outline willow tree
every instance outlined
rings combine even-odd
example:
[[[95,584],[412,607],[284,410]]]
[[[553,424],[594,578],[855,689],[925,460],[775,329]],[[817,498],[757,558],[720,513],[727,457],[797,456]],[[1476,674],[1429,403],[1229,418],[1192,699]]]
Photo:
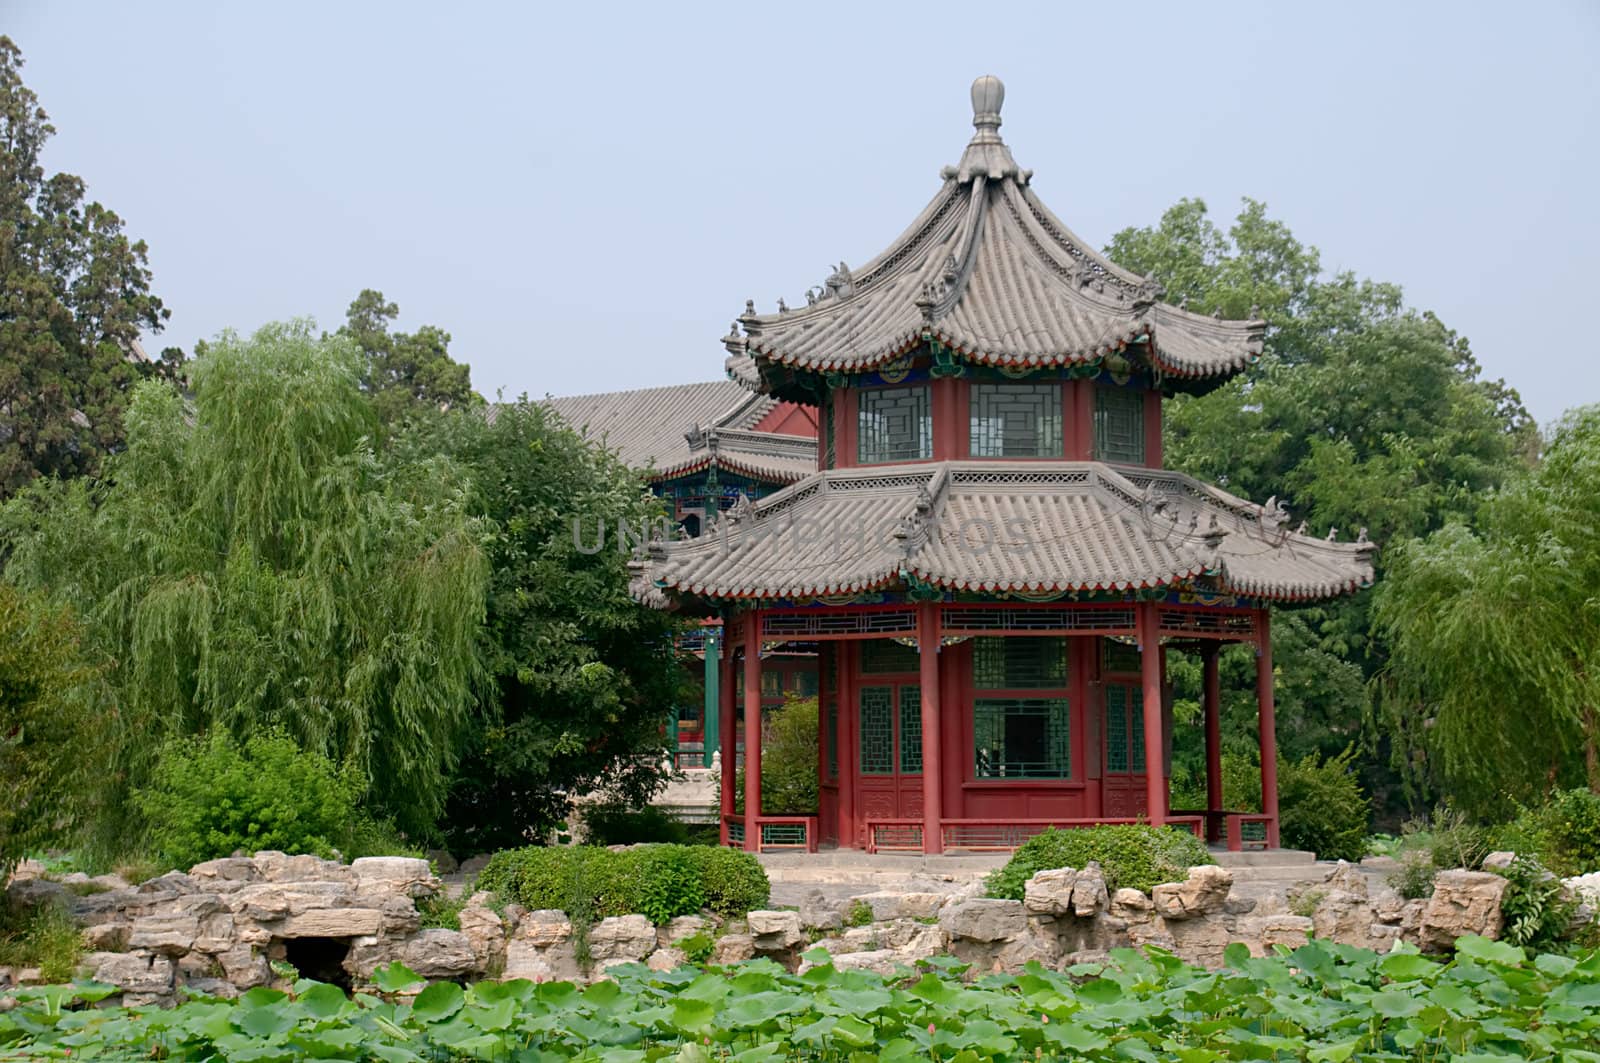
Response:
[[[466,478],[444,458],[385,461],[368,442],[377,422],[360,385],[362,362],[354,343],[343,337],[316,338],[309,322],[269,325],[247,339],[224,333],[192,366],[192,400],[159,382],[140,384],[127,414],[128,448],[108,461],[103,480],[40,484],[7,504],[2,522],[12,553],[5,576],[70,604],[89,621],[90,638],[110,661],[124,782],[138,782],[161,738],[224,728],[241,737],[268,726],[283,728],[304,746],[356,764],[367,774],[374,808],[415,833],[430,829],[442,805],[450,759],[482,672],[479,647],[487,580],[483,525],[466,511]]]
[[[1412,737],[1427,756],[1407,761],[1414,782],[1438,783],[1459,804],[1483,813],[1499,812],[1506,799],[1533,801],[1555,786],[1586,785],[1600,792],[1600,542],[1600,405],[1571,412],[1554,430],[1538,468],[1487,500],[1474,530],[1457,523],[1396,548],[1377,598],[1376,621],[1392,648],[1388,669],[1381,677],[1387,723]]]

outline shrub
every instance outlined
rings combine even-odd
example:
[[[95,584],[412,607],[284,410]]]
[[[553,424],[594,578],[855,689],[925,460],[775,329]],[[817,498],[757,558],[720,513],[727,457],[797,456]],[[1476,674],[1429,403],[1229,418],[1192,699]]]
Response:
[[[1541,807],[1523,812],[1511,831],[1525,845],[1515,846],[1519,852],[1529,849],[1554,873],[1565,878],[1600,870],[1600,794],[1581,788],[1557,792]]]
[[[1493,829],[1469,822],[1465,815],[1444,804],[1435,809],[1428,821],[1410,821],[1403,826],[1401,847],[1403,852],[1421,851],[1426,853],[1436,869],[1464,868],[1470,870],[1480,870],[1485,857],[1496,848],[1497,836]]]
[[[1561,883],[1553,874],[1535,859],[1520,856],[1508,867],[1494,871],[1509,880],[1501,905],[1504,922],[1501,938],[1511,944],[1543,951],[1551,950],[1567,937],[1577,908],[1576,902],[1565,897]]]
[[[1386,878],[1387,883],[1408,900],[1423,899],[1431,896],[1438,871],[1429,852],[1422,850],[1412,850],[1401,853],[1398,858],[1398,865]]]
[[[763,813],[771,815],[796,815],[815,814],[819,807],[819,725],[817,699],[790,697],[782,708],[771,711],[763,720],[761,780]],[[736,775],[735,811],[743,812],[744,772],[742,767]]]
[[[38,966],[43,980],[53,983],[70,981],[82,955],[81,931],[65,905],[56,899],[47,899],[39,903],[26,903],[0,894],[0,966],[17,967]]]
[[[596,804],[584,809],[582,818],[586,841],[591,845],[603,846],[654,843],[688,844],[689,833],[685,825],[661,809],[650,806],[634,809],[621,804]]]
[[[1249,812],[1260,812],[1261,782],[1259,765],[1254,757],[1224,749],[1221,756],[1224,807],[1231,810]],[[1171,806],[1176,809],[1204,809],[1207,801],[1207,782],[1203,764],[1194,769],[1175,763],[1171,783]]]
[[[182,868],[240,850],[251,852],[265,849],[330,856],[336,848],[348,850],[356,835],[363,784],[361,774],[349,766],[341,768],[318,753],[303,751],[281,731],[256,735],[241,745],[220,731],[208,737],[172,740],[163,747],[149,786],[135,792],[135,801],[151,826],[151,841],[168,862]]]
[[[865,926],[871,924],[874,918],[873,908],[867,902],[858,899],[852,901],[843,919],[844,925],[852,928]]]
[[[1128,887],[1148,893],[1156,884],[1184,879],[1190,866],[1212,863],[1204,844],[1186,831],[1140,825],[1106,825],[1062,830],[1050,828],[1021,845],[1006,865],[991,874],[985,883],[988,896],[1022,900],[1025,881],[1038,871],[1064,867],[1082,868],[1090,861],[1098,862],[1111,890]]]
[[[707,908],[726,916],[739,916],[768,902],[770,887],[761,865],[751,854],[723,848],[661,844],[614,851],[593,846],[529,847],[495,853],[478,879],[479,887],[496,893],[500,899],[532,909],[563,909],[575,924],[625,914],[645,914],[658,923]]]
[[[1358,861],[1366,854],[1366,840],[1370,805],[1362,790],[1353,763],[1354,747],[1324,761],[1314,755],[1295,761],[1279,761],[1280,839],[1285,847],[1314,851],[1320,859]]]

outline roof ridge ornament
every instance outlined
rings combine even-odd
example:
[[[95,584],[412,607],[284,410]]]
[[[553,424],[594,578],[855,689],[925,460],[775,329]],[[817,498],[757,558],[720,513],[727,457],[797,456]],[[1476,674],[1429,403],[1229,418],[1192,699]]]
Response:
[[[998,133],[1002,121],[1000,113],[1005,97],[1005,88],[999,78],[992,75],[982,75],[970,86],[975,132],[954,172],[947,167],[940,175],[947,179],[953,175],[962,185],[971,182],[975,177],[984,176],[997,180],[1008,176],[1020,179],[1021,171]]]

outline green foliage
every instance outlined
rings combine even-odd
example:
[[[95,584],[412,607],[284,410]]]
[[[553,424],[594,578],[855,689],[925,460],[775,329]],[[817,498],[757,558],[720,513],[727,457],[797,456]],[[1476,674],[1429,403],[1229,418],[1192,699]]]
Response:
[[[1248,812],[1260,812],[1261,786],[1260,769],[1255,757],[1247,753],[1224,750],[1221,756],[1224,807],[1230,810]],[[1203,761],[1197,765],[1179,763],[1175,755],[1171,787],[1171,806],[1175,809],[1205,809],[1207,804],[1207,783]]]
[[[861,900],[854,900],[850,905],[844,916],[843,922],[845,926],[854,928],[868,925],[873,922],[874,914],[871,905]]]
[[[625,845],[659,842],[683,845],[690,842],[687,826],[661,809],[651,806],[635,809],[612,803],[591,805],[584,809],[583,824],[587,844],[598,846]]]
[[[1061,830],[1050,828],[1030,839],[1014,853],[1006,865],[990,874],[986,882],[987,896],[1022,900],[1026,881],[1038,871],[1066,867],[1081,869],[1090,861],[1099,862],[1109,889],[1130,888],[1149,893],[1156,884],[1185,880],[1189,867],[1212,862],[1204,844],[1185,830],[1134,825],[1109,825]]]
[[[1537,856],[1542,863],[1559,876],[1570,877],[1600,870],[1600,795],[1586,789],[1579,788],[1556,792],[1541,806],[1523,812],[1508,833],[1507,848]],[[1509,842],[1511,834],[1524,840],[1526,845]]]
[[[1482,815],[1503,816],[1515,802],[1535,803],[1551,785],[1600,787],[1600,612],[1593,608],[1593,588],[1600,584],[1600,406],[1571,412],[1552,433],[1539,466],[1486,500],[1474,527],[1456,522],[1426,537],[1395,544],[1388,577],[1377,596],[1375,621],[1395,650],[1381,685],[1386,724],[1426,751],[1426,758],[1406,761],[1427,772],[1417,778],[1444,788],[1459,805]]]
[[[764,713],[761,755],[762,813],[770,815],[814,815],[819,809],[819,711],[817,697],[802,698],[790,695],[783,706]],[[745,771],[741,766],[735,777],[735,812],[743,812]]]
[[[682,951],[689,962],[697,964],[704,964],[710,959],[715,947],[715,941],[712,936],[704,932],[697,932],[682,939],[677,943],[677,947]]]
[[[156,749],[167,739],[223,729],[242,739],[269,725],[283,728],[299,745],[360,769],[373,810],[416,835],[430,830],[443,802],[447,773],[483,673],[480,643],[487,578],[483,522],[467,514],[464,472],[434,455],[380,460],[369,441],[377,421],[359,385],[361,359],[348,340],[315,338],[308,323],[267,325],[247,340],[226,333],[192,364],[193,403],[160,383],[142,383],[127,414],[128,448],[108,460],[104,480],[41,483],[0,508],[0,532],[13,547],[5,578],[71,605],[85,618],[88,645],[106,658],[117,711],[105,719],[120,759],[106,778],[115,787],[147,781]],[[125,825],[112,820],[106,829],[126,839]]]
[[[488,530],[486,549],[490,569],[486,622],[479,645],[490,681],[480,688],[476,712],[460,738],[443,825],[453,851],[480,852],[526,844],[566,817],[568,794],[604,790],[628,808],[642,806],[661,783],[660,764],[668,743],[662,727],[685,682],[672,638],[680,623],[669,613],[640,607],[628,593],[628,552],[615,541],[619,520],[635,534],[665,514],[635,473],[567,426],[547,408],[525,398],[492,407],[492,418],[477,410],[415,418],[392,440],[398,461],[418,464],[442,453],[472,478],[469,509]],[[596,524],[607,529],[604,545],[596,550]]]
[[[146,359],[138,345],[141,330],[159,332],[170,314],[151,292],[146,244],[126,237],[120,217],[96,201],[85,202],[86,186],[82,178],[67,173],[46,174],[41,164],[42,151],[55,130],[33,92],[21,82],[22,54],[10,37],[0,35],[0,412],[0,501],[37,476],[74,476],[96,471],[102,458],[123,443],[123,412],[134,384],[142,378],[175,375],[182,354],[169,348],[156,363]]]
[[[471,884],[467,884],[453,897],[443,890],[417,903],[421,929],[438,929],[461,930],[459,917],[475,887]]]
[[[1401,843],[1402,853],[1423,852],[1436,870],[1460,868],[1471,870],[1480,869],[1486,856],[1497,848],[1497,830],[1472,822],[1464,813],[1442,804],[1434,809],[1429,819],[1408,821],[1403,828]]]
[[[1354,748],[1324,761],[1313,755],[1297,761],[1281,761],[1279,769],[1280,839],[1283,846],[1314,851],[1320,859],[1358,861],[1366,854],[1369,805],[1353,766]]]
[[[1509,881],[1500,906],[1504,922],[1501,938],[1511,944],[1541,950],[1551,949],[1569,937],[1578,903],[1564,896],[1562,883],[1536,859],[1518,856],[1509,867],[1494,870]]]
[[[381,421],[390,426],[417,412],[483,407],[483,399],[472,390],[469,365],[452,361],[448,351],[451,335],[429,324],[412,334],[391,332],[390,325],[399,315],[398,305],[385,300],[381,292],[365,288],[350,305],[340,334],[355,342],[365,359],[361,380]]]
[[[584,988],[561,982],[432,983],[407,1002],[300,980],[288,992],[257,987],[235,1001],[200,999],[170,1010],[89,1007],[113,988],[93,985],[20,989],[14,1009],[0,1014],[0,1055],[22,1058],[297,1059],[516,1059],[613,1061],[812,1060],[828,1063],[881,1059],[984,1063],[1035,1059],[1108,1061],[1276,1058],[1328,1063],[1375,1059],[1591,1059],[1600,1011],[1600,957],[1534,956],[1506,942],[1461,938],[1454,958],[1440,963],[1404,946],[1387,955],[1318,941],[1265,958],[1251,958],[1242,943],[1229,946],[1223,973],[1190,967],[1164,951],[1115,950],[1108,961],[1057,972],[1035,964],[1018,976],[993,976],[965,985],[958,970],[889,977],[822,964],[799,977],[766,960],[723,971],[654,972],[636,964],[613,969],[606,980]],[[421,979],[397,963],[376,973],[385,994],[415,989]]]
[[[181,868],[241,851],[277,850],[330,857],[336,849],[349,854],[354,836],[363,781],[352,765],[337,766],[319,753],[302,750],[282,732],[256,733],[241,745],[223,731],[208,736],[171,740],[163,747],[149,784],[135,791],[134,800],[150,827],[150,840],[168,863]]]
[[[38,967],[42,978],[49,982],[63,982],[72,978],[83,952],[81,930],[64,904],[54,899],[35,904],[24,903],[0,893],[0,967]],[[0,1033],[0,1049],[5,1039]]]
[[[1429,851],[1420,849],[1401,851],[1397,857],[1397,867],[1386,876],[1386,882],[1406,900],[1426,899],[1432,895],[1438,870]]]
[[[84,664],[80,627],[67,608],[48,604],[40,597],[0,584],[0,882],[23,855],[69,839],[80,824],[105,752],[103,726],[97,710],[98,673]]]
[[[561,909],[576,923],[627,914],[645,914],[658,923],[708,908],[723,915],[738,916],[767,903],[770,887],[760,864],[751,854],[724,848],[662,844],[612,850],[592,846],[528,847],[495,853],[479,878],[479,887],[495,892],[501,900],[533,909]]]

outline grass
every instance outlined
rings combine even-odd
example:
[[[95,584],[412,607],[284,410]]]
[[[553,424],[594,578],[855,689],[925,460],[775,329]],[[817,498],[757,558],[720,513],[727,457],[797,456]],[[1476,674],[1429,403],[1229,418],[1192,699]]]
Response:
[[[419,902],[417,908],[421,917],[420,929],[439,929],[460,930],[459,915],[465,907],[471,891],[464,887],[456,897],[449,897],[444,890]]]
[[[46,982],[64,982],[71,979],[83,953],[81,931],[63,905],[52,903],[28,906],[0,902],[0,965],[15,967],[37,967]]]

